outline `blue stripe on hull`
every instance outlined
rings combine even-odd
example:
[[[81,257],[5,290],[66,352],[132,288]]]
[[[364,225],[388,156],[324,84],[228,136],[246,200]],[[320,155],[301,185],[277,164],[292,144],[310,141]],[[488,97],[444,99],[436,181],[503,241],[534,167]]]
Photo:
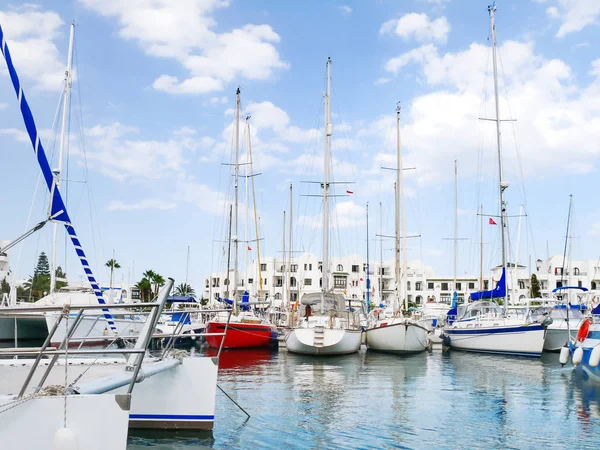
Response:
[[[496,327],[492,328],[484,328],[486,327],[459,329],[455,328],[445,329],[444,333],[451,336],[453,334],[459,335],[472,334],[484,335],[495,334],[501,334],[520,333],[532,331],[540,331],[544,330],[543,325],[535,325],[516,327],[506,327],[500,328]]]
[[[541,357],[542,352],[521,352],[497,350],[477,349],[470,349],[453,347],[451,343],[451,348],[454,350],[479,353],[496,354],[515,356],[536,357]]]
[[[157,414],[130,414],[129,417],[130,419],[139,420],[182,420],[205,421],[213,421],[215,416],[213,415],[179,415]]]

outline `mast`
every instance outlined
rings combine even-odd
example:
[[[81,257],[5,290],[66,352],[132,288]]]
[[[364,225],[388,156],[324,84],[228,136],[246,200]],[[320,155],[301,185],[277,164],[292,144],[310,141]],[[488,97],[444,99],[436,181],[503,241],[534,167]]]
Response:
[[[236,91],[235,129],[235,154],[234,177],[234,193],[235,197],[234,202],[234,234],[232,238],[234,243],[233,292],[233,306],[232,310],[235,315],[237,309],[237,281],[238,259],[239,255],[238,242],[239,215],[238,211],[239,203],[239,132],[240,106],[240,88],[238,87]]]
[[[571,219],[572,205],[573,196],[570,193],[569,200],[569,206],[567,222],[567,227],[566,232],[564,249],[563,256],[563,261],[561,275],[561,286],[564,286],[563,279],[565,272],[567,249],[569,240]],[[570,305],[568,297],[568,290],[567,292],[566,311],[566,315],[567,333],[568,339],[566,345],[568,345],[571,339],[570,320],[569,314],[570,310]]]
[[[404,297],[404,302],[403,306],[406,311],[408,308],[407,299],[404,290],[404,278],[407,267],[406,240],[404,205],[403,178],[402,173],[403,168],[402,161],[400,134],[400,115],[401,109],[399,104],[396,109],[397,141],[397,164],[396,173],[397,177],[396,184],[396,206],[395,211],[396,217],[396,228],[395,232],[396,240],[396,269],[397,291],[397,301],[399,303],[401,298]],[[402,245],[402,266],[400,269],[400,242]],[[401,306],[398,304],[398,308]]]
[[[370,276],[369,271],[370,273],[369,254],[369,222],[368,205],[367,201],[366,208],[366,230],[367,234],[366,249],[366,257],[367,261],[366,262],[366,286],[367,292],[366,292],[367,314],[370,309]]]
[[[384,272],[383,263],[383,236],[382,215],[383,217],[382,208],[382,202],[379,203],[380,209],[380,227],[379,231],[380,239],[380,262],[379,285],[379,289],[381,304],[383,304],[384,297],[383,296],[383,270]]]
[[[227,282],[226,293],[225,298],[230,298],[230,288],[231,284],[230,273],[231,251],[232,216],[232,205],[230,205],[229,218],[228,242],[227,257],[227,271],[226,278]],[[231,307],[235,308],[235,306]],[[235,305],[235,301],[234,304]]]
[[[289,255],[288,259],[290,267],[290,273],[292,266],[292,261],[293,229],[293,189],[291,181],[290,183],[290,203],[289,226]],[[288,303],[291,307],[292,288],[291,279],[290,277],[288,287]],[[298,280],[296,280],[296,285],[298,285]]]
[[[70,28],[69,47],[68,51],[67,64],[64,81],[63,104],[61,131],[58,160],[58,165],[54,172],[54,189],[58,189],[60,186],[62,166],[63,158],[67,136],[67,125],[69,113],[70,97],[72,78],[72,62],[75,25],[73,21]],[[58,223],[54,221],[53,228],[53,241],[50,276],[50,294],[54,293],[56,285],[57,251],[57,243]]]
[[[453,251],[454,255],[453,280],[453,284],[455,295],[457,295],[457,252],[458,230],[458,208],[457,173],[457,161],[455,158],[454,163],[454,240]]]
[[[282,244],[282,294],[283,298],[282,304],[286,309],[288,304],[287,291],[286,293],[287,287],[286,278],[287,278],[286,255],[286,210],[283,213],[283,221]]]
[[[479,284],[479,291],[483,290],[483,205],[481,205],[480,208],[480,263]]]
[[[497,137],[497,142],[499,177],[499,197],[501,217],[501,221],[502,261],[503,274],[506,282],[506,269],[507,265],[506,256],[506,229],[507,225],[506,208],[506,203],[504,199],[504,192],[509,184],[503,180],[503,166],[501,140],[500,118],[499,107],[498,79],[497,70],[497,47],[495,21],[495,14],[496,8],[495,4],[488,7],[490,18],[490,23],[492,35],[492,50],[494,87],[496,123]],[[505,289],[505,294],[503,298],[503,308],[506,313],[507,289]]]
[[[324,155],[324,164],[323,193],[323,219],[322,242],[323,247],[322,268],[322,279],[321,304],[321,314],[324,314],[325,293],[329,292],[329,194],[330,182],[329,184],[330,170],[329,166],[330,158],[330,149],[332,130],[330,104],[331,74],[331,57],[327,58],[327,91],[325,95],[325,132]]]
[[[258,273],[259,286],[258,297],[260,300],[262,297],[262,285],[263,287],[262,278],[261,264],[260,253],[260,238],[259,240],[260,232],[260,223],[257,214],[256,203],[255,186],[254,182],[253,161],[252,156],[251,133],[249,119],[249,115],[246,119],[248,135],[248,143],[250,163],[251,181],[252,189],[253,205],[256,234],[257,265]]]

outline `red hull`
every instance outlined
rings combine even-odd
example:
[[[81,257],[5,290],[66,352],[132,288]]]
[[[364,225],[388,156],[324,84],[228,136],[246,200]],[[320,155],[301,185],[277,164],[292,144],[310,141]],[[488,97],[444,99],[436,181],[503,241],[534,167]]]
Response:
[[[275,326],[266,324],[238,323],[230,323],[228,327],[223,348],[227,349],[246,348],[269,347],[277,343],[277,330]],[[226,322],[208,322],[206,329],[206,333],[223,333],[225,330]],[[206,336],[206,341],[210,347],[216,349],[220,348],[223,336]]]

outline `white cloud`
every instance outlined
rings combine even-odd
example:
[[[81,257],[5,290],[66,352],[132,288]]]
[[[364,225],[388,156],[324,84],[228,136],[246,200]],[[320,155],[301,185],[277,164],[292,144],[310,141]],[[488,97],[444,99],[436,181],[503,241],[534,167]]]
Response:
[[[561,25],[556,34],[560,39],[570,33],[578,32],[590,25],[597,25],[600,17],[600,3],[596,0],[556,0],[556,6],[549,6],[546,11],[548,16],[561,21]]]
[[[353,9],[347,5],[343,5],[338,7],[342,14],[346,16],[350,15],[352,13]]]
[[[502,119],[517,118],[517,124],[503,123],[503,147],[507,171],[515,178],[519,170],[516,142],[511,127],[516,126],[521,161],[525,176],[534,176],[544,172],[550,174],[560,170],[575,173],[591,171],[600,156],[600,90],[596,79],[587,86],[577,86],[570,66],[560,59],[548,59],[536,52],[533,42],[506,41],[501,47],[500,107]],[[495,171],[494,145],[494,130],[491,123],[478,121],[479,117],[493,117],[493,97],[489,47],[474,43],[463,51],[442,53],[432,44],[427,44],[387,62],[386,69],[395,74],[410,63],[416,65],[416,76],[428,91],[415,97],[402,108],[402,135],[406,166],[417,166],[420,181],[428,182],[451,177],[447,167],[458,157],[462,175],[469,176],[478,173],[477,162],[479,152],[483,152],[483,166]],[[395,144],[395,118],[390,114],[373,121],[357,132],[358,138],[383,141],[379,148],[392,148]],[[592,62],[590,74],[600,79],[600,60]]]
[[[432,42],[445,43],[451,28],[449,23],[446,17],[440,17],[434,20],[430,20],[426,13],[409,13],[398,19],[393,19],[386,22],[380,27],[380,34],[394,34],[401,37],[406,40],[413,38],[418,42]]]
[[[334,204],[331,212],[330,221],[332,225],[337,228],[343,228],[360,227],[366,225],[365,211],[364,207],[357,204],[354,201],[351,200],[347,201],[339,201]],[[322,223],[323,219],[322,212],[313,216],[300,216],[297,221],[299,227],[314,228],[322,228]]]
[[[235,79],[266,80],[271,78],[276,71],[289,68],[289,64],[281,60],[275,46],[281,38],[270,26],[249,24],[223,33],[216,33],[217,24],[212,15],[216,9],[227,7],[230,2],[222,0],[180,0],[176,2],[165,0],[140,0],[133,2],[106,2],[102,0],[80,0],[89,8],[106,17],[117,17],[120,27],[119,34],[123,39],[136,41],[148,55],[161,58],[175,59],[190,73],[185,79],[163,73],[152,83],[155,89],[174,94],[204,94],[223,90],[225,84]]]
[[[192,204],[202,211],[208,214],[222,214],[228,205],[225,194],[214,190],[210,186],[197,182],[192,179],[187,178],[176,180],[175,187],[175,196],[178,200]]]
[[[42,11],[36,6],[27,4],[15,9],[0,11],[0,21],[16,69],[19,75],[35,82],[35,88],[43,90],[58,91],[62,89],[66,61],[62,61],[58,49],[53,41],[60,36],[60,31],[64,24],[57,12],[47,11]],[[7,75],[7,71],[3,66],[0,73]]]
[[[135,210],[146,210],[150,209],[165,210],[173,209],[177,206],[176,203],[153,198],[147,198],[134,203],[126,203],[120,200],[112,201],[107,205],[106,209],[110,211],[119,211],[124,210],[128,211]]]
[[[380,77],[374,81],[374,85],[377,85],[375,86],[386,84],[388,83],[393,79],[385,77]]]

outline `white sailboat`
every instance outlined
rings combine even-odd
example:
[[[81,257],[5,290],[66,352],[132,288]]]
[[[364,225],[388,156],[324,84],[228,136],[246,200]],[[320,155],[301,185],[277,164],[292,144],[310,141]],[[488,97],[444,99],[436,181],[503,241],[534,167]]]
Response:
[[[325,96],[325,136],[323,196],[323,218],[322,241],[323,246],[322,279],[322,288],[320,293],[304,294],[299,303],[304,310],[304,314],[299,323],[290,330],[285,337],[285,341],[288,352],[311,355],[337,355],[355,353],[361,348],[361,330],[357,314],[350,312],[346,312],[345,301],[342,295],[333,293],[329,288],[329,192],[330,188],[329,173],[330,154],[332,130],[330,105],[331,89],[331,58],[327,59],[327,92]],[[318,312],[313,315],[313,308],[318,308]]]
[[[404,297],[404,309],[408,310],[406,294],[404,290],[406,285],[405,276],[407,268],[406,235],[404,215],[402,160],[400,140],[400,107],[396,108],[397,140],[397,164],[396,171],[397,179],[396,184],[395,225],[396,291],[393,307],[382,310],[375,309],[369,316],[369,322],[366,331],[366,345],[369,350],[397,353],[414,353],[423,351],[427,348],[429,330],[425,321],[419,321],[403,316],[400,310],[400,299]],[[400,241],[402,241],[402,249],[403,257],[402,268],[400,264]]]
[[[448,323],[444,329],[444,344],[452,348],[469,351],[526,356],[540,356],[543,348],[546,331],[544,324],[532,322],[529,318],[508,317],[505,310],[491,300],[495,298],[502,298],[505,306],[508,300],[506,284],[506,269],[507,265],[506,256],[507,227],[506,204],[504,200],[504,192],[508,185],[503,176],[503,170],[498,93],[496,52],[497,48],[495,24],[494,20],[496,8],[494,4],[488,8],[492,33],[492,49],[495,96],[495,117],[497,136],[497,146],[499,166],[499,196],[501,215],[502,251],[502,276],[494,290],[471,293],[471,298],[474,302],[452,309],[448,314]]]

